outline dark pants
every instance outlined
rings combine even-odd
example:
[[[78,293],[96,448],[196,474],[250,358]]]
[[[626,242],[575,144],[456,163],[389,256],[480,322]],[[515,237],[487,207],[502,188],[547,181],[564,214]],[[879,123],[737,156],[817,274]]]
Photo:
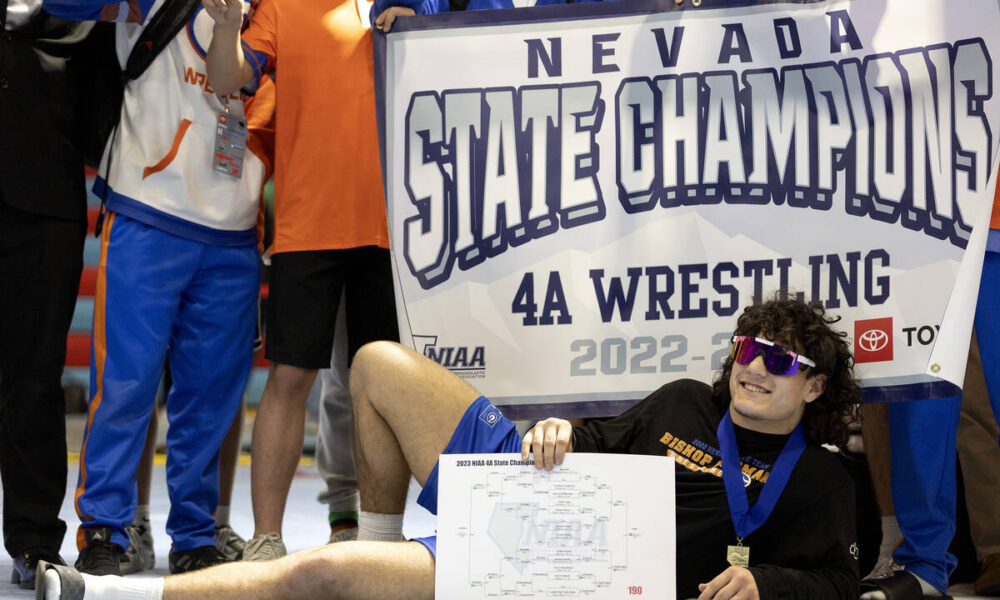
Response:
[[[61,376],[66,356],[66,338],[73,312],[82,268],[82,254],[86,222],[52,218],[11,209],[0,201],[0,475],[3,485],[3,535],[5,548],[12,556],[33,548],[41,547],[59,550],[67,527],[59,517],[67,482],[65,402],[61,385]]]

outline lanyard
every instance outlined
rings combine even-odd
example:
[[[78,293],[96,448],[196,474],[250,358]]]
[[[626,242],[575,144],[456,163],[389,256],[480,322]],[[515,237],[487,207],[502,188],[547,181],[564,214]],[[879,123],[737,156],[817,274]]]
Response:
[[[799,423],[784,445],[754,506],[750,507],[742,480],[742,472],[735,433],[729,410],[727,410],[717,430],[722,460],[723,479],[731,516],[738,540],[741,541],[765,522],[774,509],[806,444],[803,425]]]

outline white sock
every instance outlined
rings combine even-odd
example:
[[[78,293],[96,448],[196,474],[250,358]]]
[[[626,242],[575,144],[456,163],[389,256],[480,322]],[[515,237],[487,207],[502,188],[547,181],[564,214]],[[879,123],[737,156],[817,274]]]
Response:
[[[49,569],[44,573],[45,585],[45,591],[46,591],[44,600],[60,600],[61,594],[61,580],[54,570]]]
[[[402,534],[403,514],[371,513],[362,510],[359,515],[358,528],[358,541],[400,541],[404,539]]]
[[[229,525],[230,515],[230,506],[226,505],[219,505],[215,512],[215,516],[216,526],[224,526]]]
[[[150,505],[138,505],[134,514],[133,523],[139,523],[142,521],[150,521]]]
[[[162,577],[152,578],[124,578],[111,575],[97,576],[81,574],[84,580],[84,600],[162,600],[164,581]],[[50,569],[44,574],[46,587],[45,600],[60,600],[61,590],[61,583],[58,575],[55,570]]]

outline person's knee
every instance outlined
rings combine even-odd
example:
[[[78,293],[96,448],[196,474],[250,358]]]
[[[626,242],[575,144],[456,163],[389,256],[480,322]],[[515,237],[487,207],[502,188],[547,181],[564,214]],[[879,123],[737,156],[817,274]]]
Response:
[[[355,397],[363,395],[370,388],[373,383],[391,376],[413,352],[394,342],[384,341],[376,341],[364,345],[355,354],[350,372],[350,379],[349,388]]]
[[[374,597],[397,598],[433,598],[434,584],[434,562],[424,546],[415,542],[346,542],[304,551],[278,560],[289,561],[287,570],[280,572],[287,589],[294,592],[294,598],[369,598]]]
[[[269,396],[276,396],[288,401],[298,398],[304,401],[307,397],[318,370],[309,369],[278,363],[272,363],[268,376],[266,387]]]
[[[345,550],[337,545],[328,545],[292,555],[289,559],[296,560],[288,571],[287,583],[290,590],[296,590],[300,597],[308,598],[331,597],[342,581],[349,580],[353,575],[352,569],[356,568]]]

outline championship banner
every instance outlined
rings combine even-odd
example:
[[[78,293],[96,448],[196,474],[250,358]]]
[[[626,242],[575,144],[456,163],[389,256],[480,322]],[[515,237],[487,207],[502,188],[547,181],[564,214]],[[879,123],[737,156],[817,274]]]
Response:
[[[898,401],[955,395],[962,383],[991,208],[999,106],[995,94],[1000,13],[996,0],[850,0],[805,2],[755,2],[626,0],[493,11],[474,11],[398,19],[389,35],[375,34],[375,59],[388,212],[402,341],[466,379],[512,417],[612,415],[670,380],[692,378],[708,382],[727,356],[737,315],[748,305],[782,290],[824,305],[851,339],[867,401]]]

